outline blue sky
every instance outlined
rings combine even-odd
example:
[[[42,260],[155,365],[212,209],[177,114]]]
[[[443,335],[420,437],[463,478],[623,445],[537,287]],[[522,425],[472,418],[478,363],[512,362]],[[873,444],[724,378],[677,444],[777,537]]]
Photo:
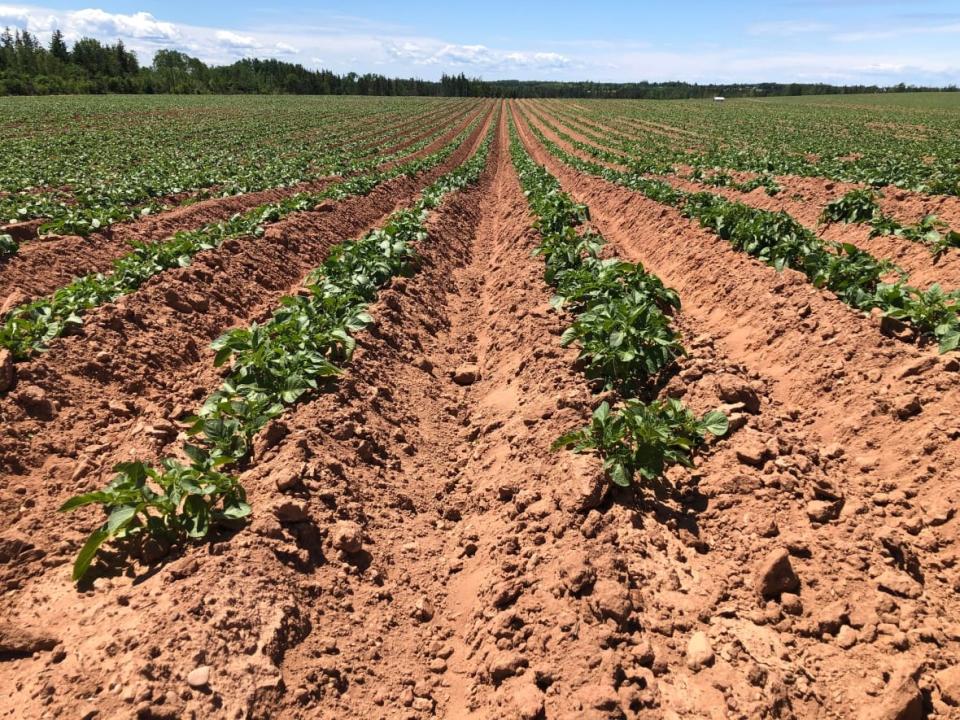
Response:
[[[888,0],[737,0],[730,2],[617,2],[605,0],[572,3],[516,0],[458,3],[423,0],[310,3],[303,0],[208,2],[178,0],[127,2],[91,0],[90,4],[41,0],[36,4],[0,3],[0,24],[28,28],[44,37],[59,26],[70,40],[85,35],[107,40],[123,39],[147,63],[158,48],[177,48],[210,62],[223,63],[242,57],[276,57],[315,67],[437,79],[444,71],[494,79],[588,79],[608,81],[671,80],[734,82],[781,81],[894,84],[899,82],[942,85],[960,82],[960,3],[937,0],[892,1]]]

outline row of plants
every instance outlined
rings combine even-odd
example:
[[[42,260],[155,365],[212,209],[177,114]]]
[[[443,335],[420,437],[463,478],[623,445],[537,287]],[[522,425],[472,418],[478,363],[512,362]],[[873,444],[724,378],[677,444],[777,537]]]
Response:
[[[87,235],[117,222],[134,219],[166,209],[169,197],[189,193],[186,202],[195,202],[215,194],[222,197],[278,187],[285,187],[326,174],[346,174],[363,170],[376,163],[383,150],[396,144],[396,129],[379,125],[374,135],[357,136],[355,118],[331,120],[331,130],[319,139],[303,138],[279,150],[261,138],[257,154],[269,147],[272,157],[256,159],[255,169],[246,169],[238,157],[217,161],[223,151],[220,147],[206,149],[190,158],[189,173],[181,166],[145,153],[146,157],[121,176],[96,176],[83,184],[75,179],[69,183],[70,191],[57,190],[15,194],[0,198],[0,217],[15,221],[45,218],[39,233]],[[468,110],[462,107],[438,118],[433,137],[444,132],[451,115]],[[406,134],[412,127],[404,124]]]
[[[309,210],[325,199],[339,200],[352,196],[364,196],[384,182],[401,175],[413,176],[443,164],[472,134],[483,119],[478,116],[469,126],[439,150],[427,156],[364,175],[355,176],[316,192],[302,192],[275,203],[269,203],[224,221],[210,223],[196,230],[178,232],[167,242],[137,245],[133,251],[117,260],[111,273],[94,273],[79,278],[50,295],[17,307],[10,311],[0,324],[0,347],[10,350],[15,360],[24,360],[36,351],[45,349],[51,340],[81,326],[85,312],[136,290],[148,279],[170,268],[188,266],[197,253],[216,248],[228,239],[262,235],[265,226],[276,222],[294,212]]]
[[[735,249],[748,253],[780,271],[790,268],[804,273],[816,287],[828,289],[848,305],[863,311],[878,309],[887,316],[907,325],[923,338],[935,339],[942,354],[956,349],[960,344],[960,291],[945,292],[937,283],[924,290],[908,285],[902,271],[888,261],[879,259],[850,244],[823,240],[786,213],[762,210],[706,192],[690,193],[676,188],[664,181],[645,177],[636,173],[623,172],[574,156],[552,141],[533,123],[528,123],[529,128],[548,152],[572,168],[639,192],[654,201],[674,207],[733,245]],[[891,283],[881,279],[893,273],[900,277]]]
[[[754,99],[721,104],[708,103],[578,102],[577,114],[600,121],[623,139],[636,145],[636,156],[648,156],[662,162],[706,168],[718,167],[740,171],[818,177],[879,187],[890,185],[918,192],[947,195],[960,195],[960,142],[957,138],[955,116],[945,107],[899,107],[881,97],[867,106],[856,105],[858,98],[832,99],[827,103],[812,105],[781,98],[758,101]],[[657,127],[669,128],[669,132],[658,132]],[[563,105],[550,103],[551,111]]]
[[[65,197],[56,199],[50,195],[40,195],[16,210],[18,219],[40,216],[47,217],[56,216],[60,219],[41,226],[40,232],[55,230],[84,236],[117,222],[145,216],[166,208],[163,200],[152,200],[148,204],[135,207],[120,205],[106,205],[107,210],[102,214],[98,208],[92,211],[89,205],[82,206]],[[383,144],[368,144],[358,140],[335,147],[313,161],[313,171],[316,176],[331,174],[347,176],[354,173],[367,172],[376,167],[420,151],[447,131],[442,123],[435,131],[412,145],[387,155],[378,152],[383,148]],[[20,243],[8,234],[0,234],[0,260],[6,259],[20,251]],[[266,189],[264,185],[259,187],[221,187],[219,193],[223,196]],[[195,202],[210,196],[204,191],[190,197],[187,202]],[[6,198],[7,203],[20,204],[22,197]],[[341,136],[334,136],[329,142],[336,143]],[[389,129],[383,139],[394,132]],[[261,177],[264,182],[268,181],[266,177]]]
[[[100,505],[108,515],[106,521],[90,534],[74,562],[73,579],[81,580],[102,545],[111,540],[130,552],[136,543],[152,542],[164,545],[206,537],[215,526],[235,527],[252,512],[243,487],[229,470],[241,467],[251,453],[253,437],[271,421],[316,392],[322,383],[340,374],[354,351],[356,333],[373,321],[366,309],[384,285],[395,276],[412,272],[417,264],[416,244],[427,239],[427,217],[448,195],[478,181],[485,170],[495,127],[494,123],[472,157],[427,187],[411,207],[393,213],[382,227],[333,248],[327,260],[308,277],[304,292],[284,297],[271,318],[264,323],[229,331],[214,342],[216,366],[231,365],[225,381],[187,422],[189,441],[182,444],[184,459],[167,457],[156,467],[140,460],[117,465],[115,479],[103,490],[82,494],[68,500],[60,509],[65,512],[89,505]]]
[[[617,139],[609,134],[597,134],[580,126],[573,128],[571,119],[560,119],[555,124],[532,108],[529,113],[564,141],[576,149],[602,161],[628,167],[633,173],[648,174],[661,176],[677,172],[676,168],[671,165],[630,154],[635,148],[623,142],[620,154],[606,150],[605,144],[618,143]],[[775,197],[782,189],[772,174],[766,173],[758,174],[749,180],[738,181],[729,173],[719,168],[694,167],[685,179],[705,185],[720,187],[727,187],[746,193],[762,186],[768,195]],[[586,143],[578,140],[566,132],[563,128],[573,129],[596,144]]]
[[[960,247],[960,232],[950,229],[946,223],[931,214],[926,216],[917,223],[910,225],[904,225],[891,216],[884,213],[879,205],[877,193],[870,189],[855,189],[826,205],[821,213],[820,220],[825,223],[868,224],[871,228],[871,237],[882,236],[895,236],[927,246],[934,258],[938,258],[949,249]]]
[[[960,247],[960,233],[952,230],[934,215],[928,215],[914,225],[903,225],[894,218],[883,213],[879,206],[877,192],[871,189],[856,189],[825,206],[820,218],[822,222],[867,223],[872,227],[871,237],[879,235],[892,235],[926,245],[936,259],[950,248]],[[782,191],[774,177],[768,173],[758,174],[749,180],[738,182],[728,172],[715,168],[708,170],[696,166],[687,178],[708,185],[730,188],[746,193],[763,186],[766,193],[772,197]],[[604,149],[578,141],[541,115],[532,110],[532,115],[544,126],[573,147],[605,162],[630,166],[629,160]],[[594,142],[603,142],[603,137],[590,135],[583,131]],[[637,167],[631,167],[637,173]]]
[[[551,303],[556,310],[569,312],[574,318],[560,339],[563,345],[578,344],[580,360],[588,377],[623,399],[613,407],[605,400],[594,412],[589,425],[558,437],[553,448],[570,447],[576,452],[598,452],[610,481],[623,487],[655,481],[672,463],[692,467],[694,451],[711,435],[722,436],[728,431],[728,420],[721,411],[710,411],[699,419],[677,399],[649,399],[655,379],[686,353],[672,324],[672,314],[681,308],[678,295],[640,265],[613,258],[601,258],[604,238],[586,226],[590,211],[561,190],[559,182],[527,154],[510,119],[510,152],[542,241],[535,252],[545,260],[545,280],[557,291]]]

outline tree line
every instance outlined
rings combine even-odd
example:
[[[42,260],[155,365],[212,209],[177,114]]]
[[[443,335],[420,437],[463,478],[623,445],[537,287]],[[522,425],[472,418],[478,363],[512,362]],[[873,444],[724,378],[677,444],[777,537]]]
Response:
[[[700,98],[717,96],[735,97],[932,90],[956,90],[955,85],[945,89],[900,85],[889,88],[874,85],[838,86],[823,84],[775,83],[745,84],[694,84],[678,82],[599,83],[593,82],[500,80],[492,81],[444,74],[438,82],[411,78],[389,78],[381,74],[334,73],[328,70],[308,70],[301,65],[273,59],[243,59],[229,65],[212,66],[176,50],[158,50],[150,66],[141,66],[135,53],[127,50],[121,40],[109,45],[92,38],[82,38],[69,47],[58,29],[46,45],[28,31],[6,29],[0,36],[0,95],[27,95],[103,93],[244,94],[327,94],[401,96],[665,99]]]

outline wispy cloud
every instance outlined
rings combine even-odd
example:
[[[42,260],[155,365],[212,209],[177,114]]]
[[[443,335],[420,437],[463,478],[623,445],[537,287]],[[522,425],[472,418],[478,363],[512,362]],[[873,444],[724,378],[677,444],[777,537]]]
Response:
[[[783,37],[829,31],[832,27],[826,23],[804,20],[781,20],[775,21],[753,23],[747,27],[747,34],[754,36],[776,36]]]
[[[544,70],[571,67],[572,61],[560,53],[493,49],[483,45],[442,44],[432,40],[407,40],[400,42],[388,42],[385,46],[388,54],[396,60],[407,61],[417,65],[452,67],[467,67],[475,69],[501,69],[509,67],[536,68]]]
[[[846,43],[867,42],[911,36],[936,35],[947,35],[960,34],[960,22],[941,24],[919,25],[901,27],[887,27],[882,29],[868,30],[862,30],[835,34],[831,38],[837,41]]]

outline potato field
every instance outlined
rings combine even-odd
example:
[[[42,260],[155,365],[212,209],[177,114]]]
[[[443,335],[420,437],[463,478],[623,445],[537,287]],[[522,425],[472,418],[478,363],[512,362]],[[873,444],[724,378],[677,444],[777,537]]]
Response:
[[[575,718],[851,718],[891,720],[960,716],[960,94],[927,93],[701,101],[537,100],[259,96],[138,96],[3,98],[0,120],[0,718],[346,718],[571,720]]]

